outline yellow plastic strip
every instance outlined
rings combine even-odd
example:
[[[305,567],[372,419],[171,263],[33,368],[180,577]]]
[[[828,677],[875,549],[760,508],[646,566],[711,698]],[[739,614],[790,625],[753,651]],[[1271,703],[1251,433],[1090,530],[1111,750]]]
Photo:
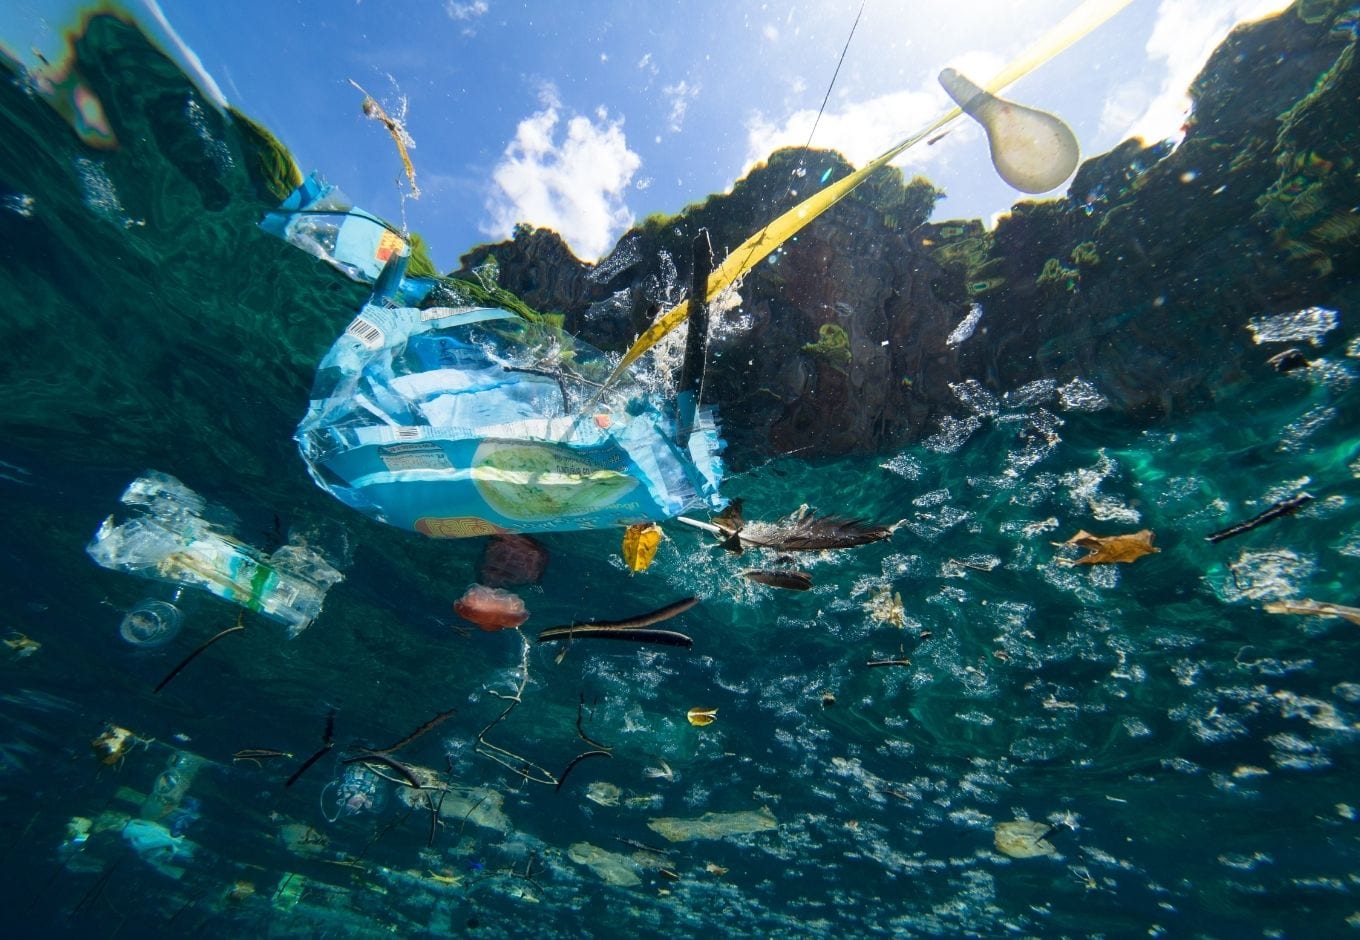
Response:
[[[964,112],[955,107],[854,173],[826,187],[777,218],[738,246],[710,276],[707,286],[707,299],[713,299],[805,226],[843,198],[872,173],[960,116]],[[982,86],[989,92],[996,93],[1051,59],[1103,24],[1133,0],[1089,0],[1056,25],[1028,50]],[[688,317],[690,303],[686,300],[657,318],[641,335],[623,357],[605,384],[612,385],[627,368]]]

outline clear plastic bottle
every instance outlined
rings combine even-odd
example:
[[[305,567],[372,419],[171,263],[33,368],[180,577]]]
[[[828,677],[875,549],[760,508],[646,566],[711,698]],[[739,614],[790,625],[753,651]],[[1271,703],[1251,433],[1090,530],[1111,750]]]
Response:
[[[301,545],[285,545],[269,556],[239,541],[203,517],[211,509],[201,497],[171,476],[151,471],[132,481],[121,501],[142,513],[118,525],[111,515],[98,529],[86,552],[101,566],[176,584],[197,587],[286,624],[293,637],[306,628],[320,612],[325,593],[344,576],[317,553]]]

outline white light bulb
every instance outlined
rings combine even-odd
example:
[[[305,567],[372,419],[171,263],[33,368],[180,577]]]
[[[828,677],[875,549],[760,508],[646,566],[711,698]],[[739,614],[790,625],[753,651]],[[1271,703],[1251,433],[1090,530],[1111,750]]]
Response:
[[[1057,188],[1075,171],[1079,157],[1078,141],[1067,124],[1052,114],[1004,100],[984,90],[951,67],[939,74],[939,82],[962,110],[980,123],[987,133],[993,164],[1004,181],[1020,191],[1033,194],[1043,193]]]

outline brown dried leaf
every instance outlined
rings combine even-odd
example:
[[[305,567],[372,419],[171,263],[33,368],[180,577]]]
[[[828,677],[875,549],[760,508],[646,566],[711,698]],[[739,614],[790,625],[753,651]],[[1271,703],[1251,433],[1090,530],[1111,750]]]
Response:
[[[1268,602],[1263,608],[1268,612],[1282,614],[1309,615],[1324,617],[1340,617],[1360,626],[1360,608],[1303,599],[1296,601],[1287,600]]]
[[[1106,536],[1097,536],[1084,530],[1079,531],[1065,542],[1056,544],[1079,546],[1088,550],[1088,554],[1066,564],[1094,564],[1131,563],[1146,555],[1159,552],[1152,544],[1154,534],[1151,530],[1145,529],[1129,534]]]

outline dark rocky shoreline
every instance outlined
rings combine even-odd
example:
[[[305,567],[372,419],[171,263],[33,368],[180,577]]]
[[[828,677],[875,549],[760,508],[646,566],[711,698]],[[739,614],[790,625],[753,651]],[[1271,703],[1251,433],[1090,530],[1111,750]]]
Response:
[[[1091,383],[1117,411],[1146,422],[1231,394],[1235,385],[1273,374],[1245,328],[1248,318],[1317,304],[1346,311],[1360,302],[1360,188],[1355,155],[1360,153],[1360,70],[1356,70],[1354,13],[1344,3],[1304,2],[1278,16],[1236,29],[1216,51],[1191,89],[1195,109],[1177,147],[1131,141],[1083,163],[1064,198],[1020,203],[989,233],[976,221],[926,223],[939,193],[923,179],[908,181],[894,168],[881,171],[744,279],[741,310],[751,326],[714,343],[707,387],[721,408],[736,462],[799,449],[804,456],[883,452],[936,431],[941,418],[968,412],[952,386],[970,379],[997,396],[1041,379],[1054,388],[1079,378]],[[501,284],[538,309],[565,312],[567,328],[603,349],[622,350],[689,279],[685,245],[698,228],[707,226],[720,253],[801,199],[792,191],[798,180],[845,176],[852,169],[836,152],[790,149],[778,152],[733,187],[667,219],[651,218],[627,233],[598,266],[580,262],[554,231],[524,227],[509,241],[478,247],[461,258],[460,277],[495,256]],[[983,309],[976,332],[963,343],[945,342],[976,303]]]

